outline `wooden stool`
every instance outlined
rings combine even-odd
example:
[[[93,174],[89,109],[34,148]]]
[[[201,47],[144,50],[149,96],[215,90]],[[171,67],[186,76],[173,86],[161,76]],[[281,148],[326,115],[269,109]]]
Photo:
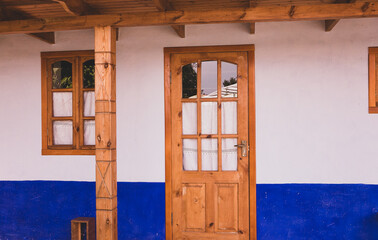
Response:
[[[95,218],[85,217],[79,217],[72,220],[71,221],[71,239],[74,240],[95,240],[95,233],[96,229]]]

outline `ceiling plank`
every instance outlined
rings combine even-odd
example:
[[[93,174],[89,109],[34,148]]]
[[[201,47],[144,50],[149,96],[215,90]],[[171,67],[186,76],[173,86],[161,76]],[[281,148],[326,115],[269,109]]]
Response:
[[[29,33],[28,35],[35,38],[50,44],[55,44],[55,33],[53,32],[44,32],[40,33]]]
[[[153,2],[156,8],[160,11],[164,11],[169,10],[168,7],[168,1],[166,0],[153,0]]]
[[[341,19],[328,19],[330,20],[325,20],[324,25],[325,23],[325,30],[326,32],[330,32],[337,24],[340,20]],[[334,4],[345,3],[354,3],[357,1],[355,0],[335,0]]]
[[[242,23],[270,21],[284,21],[317,20],[370,17],[378,17],[378,4],[370,2],[355,2],[357,3],[335,4],[320,4],[296,6],[258,6],[255,8],[240,8],[209,10],[205,11],[199,10],[173,11],[159,12],[149,12],[107,15],[98,15],[63,17],[9,21],[4,21],[0,22],[0,34],[17,33],[22,33],[45,32],[67,30],[92,28],[99,25],[107,25],[115,27],[145,26],[160,25],[177,25],[196,24],[219,23]]]
[[[93,10],[87,3],[82,0],[52,0],[55,2],[59,3],[63,8],[66,12],[74,16],[78,16],[85,15],[93,14]]]
[[[153,0],[155,7],[160,11],[174,10],[172,6],[168,1],[169,0]],[[185,25],[172,25],[173,30],[176,32],[179,37],[184,38],[185,38]]]

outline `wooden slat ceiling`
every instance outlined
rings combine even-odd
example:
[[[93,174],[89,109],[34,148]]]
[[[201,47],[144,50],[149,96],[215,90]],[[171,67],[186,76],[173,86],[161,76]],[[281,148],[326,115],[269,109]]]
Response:
[[[0,7],[6,7],[22,11],[33,17],[38,18],[54,17],[69,16],[69,14],[62,8],[60,4],[51,0],[0,0]],[[154,12],[158,11],[153,1],[154,0],[85,0],[85,2],[95,9],[99,10],[103,14],[111,14],[137,12]],[[249,7],[250,1],[248,0],[170,0],[169,2],[174,10],[204,10],[211,9],[234,8],[245,8]],[[259,0],[255,0],[257,6],[282,5],[304,5],[313,4],[332,3],[336,0]]]

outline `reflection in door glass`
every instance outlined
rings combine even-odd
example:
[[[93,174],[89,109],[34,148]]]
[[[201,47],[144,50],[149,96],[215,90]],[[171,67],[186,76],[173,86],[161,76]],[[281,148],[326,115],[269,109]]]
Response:
[[[197,63],[189,63],[191,64],[184,65],[182,68],[182,98],[196,98],[197,96]]]
[[[237,65],[232,63],[224,62],[222,60],[221,65],[221,69],[222,89],[222,97],[237,97]]]
[[[202,98],[217,98],[217,61],[205,61],[201,63],[201,92]]]
[[[60,61],[52,64],[52,88],[55,89],[59,89],[72,88],[72,65],[70,62],[64,61]]]
[[[198,168],[197,158],[198,156],[197,139],[183,139],[183,158],[182,156],[183,162],[183,170],[188,171],[196,171]]]
[[[202,139],[201,146],[202,167],[203,172],[204,171],[217,171],[218,169],[218,140],[216,139]]]
[[[237,169],[237,147],[234,146],[237,144],[237,138],[225,138],[223,139],[222,140],[222,170],[225,171],[236,171]]]

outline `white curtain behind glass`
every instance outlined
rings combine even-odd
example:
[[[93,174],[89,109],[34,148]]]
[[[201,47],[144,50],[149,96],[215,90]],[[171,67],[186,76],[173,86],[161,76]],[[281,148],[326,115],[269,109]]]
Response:
[[[86,91],[88,92],[84,92],[84,116],[95,116],[95,95],[94,91]]]
[[[53,95],[53,115],[56,117],[71,117],[72,115],[72,92],[54,92]]]
[[[217,170],[218,162],[218,144],[216,139],[202,139],[202,146],[201,154],[202,158],[202,170],[213,171]],[[202,134],[217,134],[217,103],[213,102],[203,102],[201,106],[201,114]],[[227,104],[222,104],[222,122],[222,133],[227,134],[237,134],[237,106],[236,102],[224,102]],[[185,139],[183,141],[183,162],[184,170],[197,170],[197,140]],[[237,160],[237,148],[233,146],[236,144],[236,139],[234,140],[226,140],[226,142],[222,144],[222,157],[226,158],[222,160],[223,170],[236,170]],[[183,106],[183,133],[192,133],[197,131],[197,108],[193,106]]]
[[[72,121],[54,121],[53,124],[53,131],[54,141],[54,145],[72,145],[73,143],[73,132]]]

